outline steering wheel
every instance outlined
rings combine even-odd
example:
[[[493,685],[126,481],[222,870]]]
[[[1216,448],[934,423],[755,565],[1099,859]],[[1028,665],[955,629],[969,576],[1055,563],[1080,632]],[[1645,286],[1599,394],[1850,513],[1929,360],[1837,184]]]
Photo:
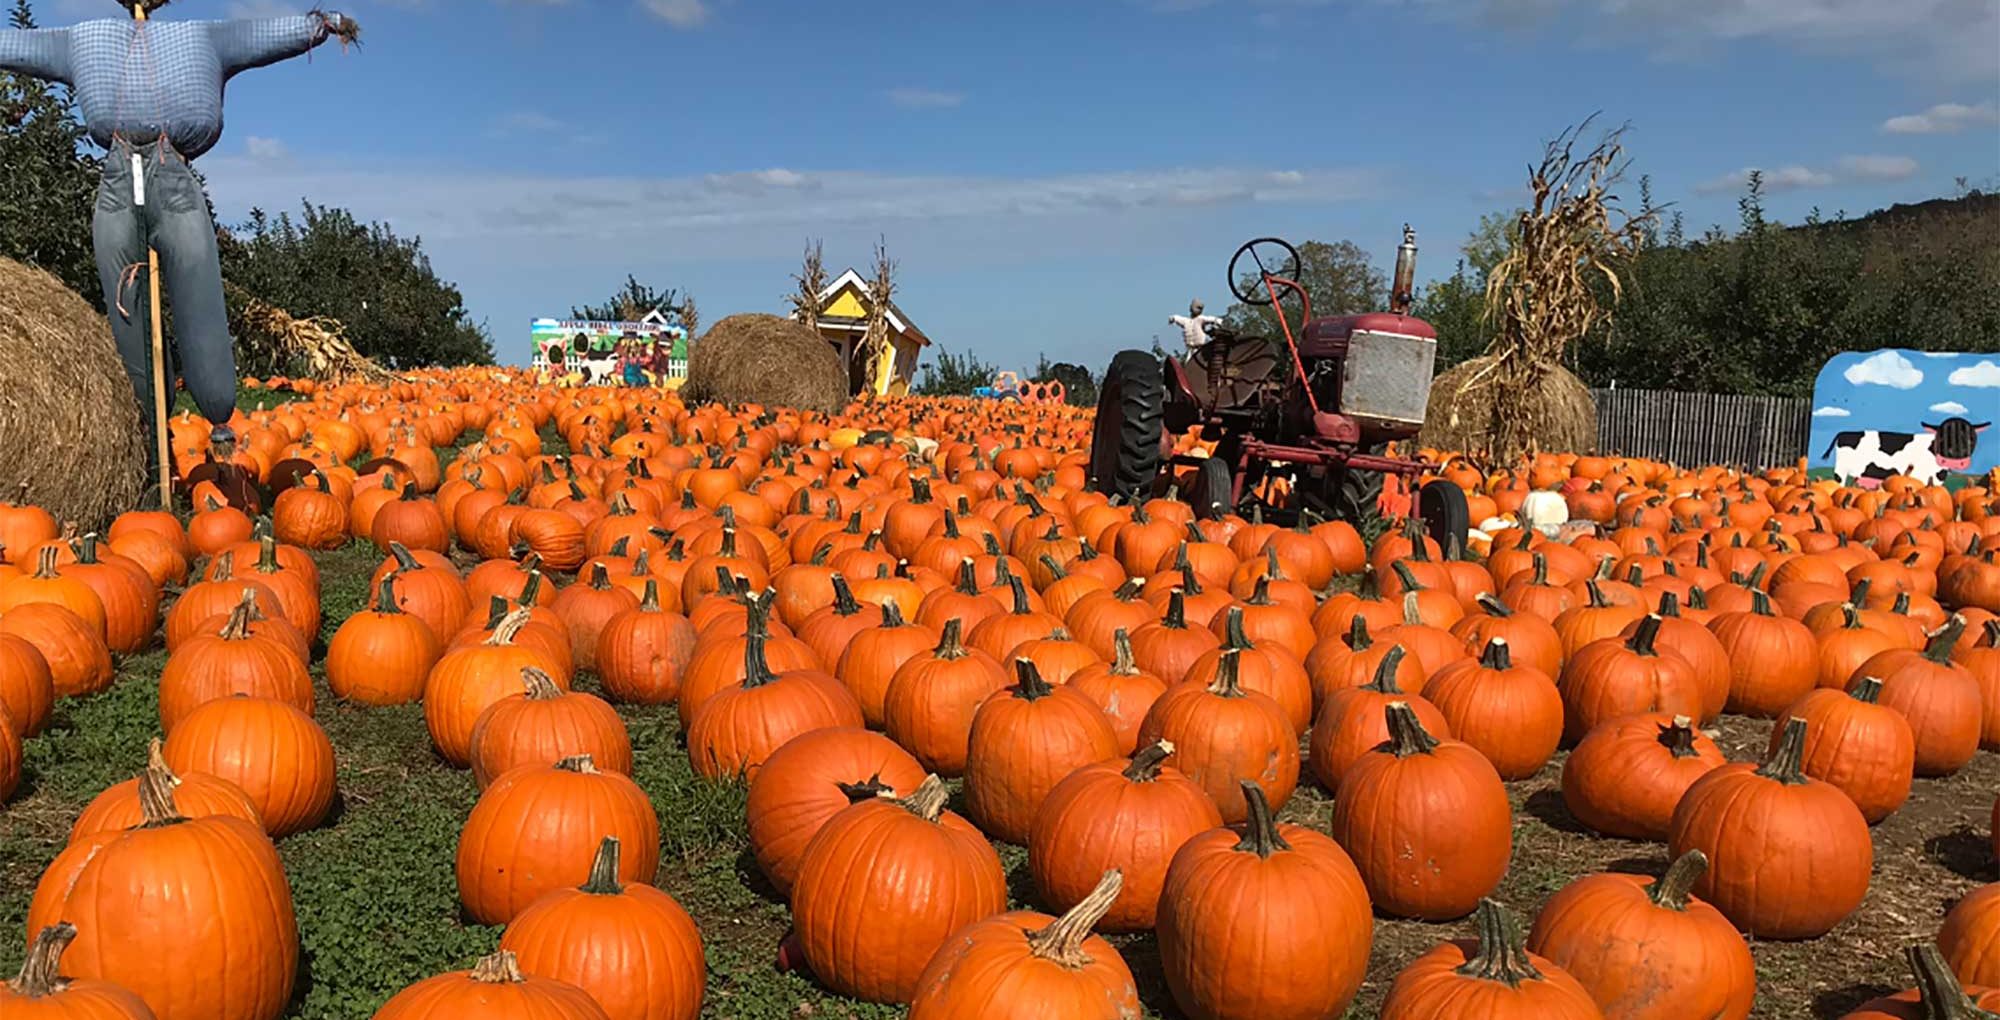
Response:
[[[1289,243],[1274,236],[1250,240],[1239,248],[1229,263],[1228,278],[1231,293],[1239,301],[1249,305],[1264,306],[1272,303],[1271,288],[1266,286],[1265,277],[1273,277],[1287,281],[1296,281],[1301,271],[1299,252]],[[1280,285],[1279,290],[1290,289]]]

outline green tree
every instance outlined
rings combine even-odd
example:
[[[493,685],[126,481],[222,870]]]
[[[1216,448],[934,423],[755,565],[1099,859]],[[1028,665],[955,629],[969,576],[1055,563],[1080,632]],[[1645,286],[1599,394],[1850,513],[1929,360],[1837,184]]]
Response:
[[[1309,293],[1316,317],[1382,310],[1386,303],[1387,279],[1363,249],[1345,240],[1337,242],[1308,241],[1298,245],[1300,260],[1298,282]],[[1282,336],[1280,327],[1271,307],[1238,303],[1231,305],[1223,317],[1228,326],[1245,335]],[[1262,293],[1264,284],[1252,275],[1240,282],[1239,289],[1246,293]],[[1285,309],[1294,331],[1301,324],[1295,321],[1298,309],[1294,299],[1285,298]]]
[[[671,317],[680,313],[679,294],[675,288],[656,288],[641,283],[630,274],[622,286],[602,303],[572,308],[572,318],[599,321],[636,321],[656,309]]]
[[[418,239],[399,238],[385,223],[361,223],[349,211],[307,202],[297,220],[284,213],[274,219],[254,208],[245,224],[219,232],[224,277],[239,293],[254,296],[297,317],[328,316],[346,325],[348,338],[360,353],[390,367],[492,363],[491,339],[482,325],[472,322],[458,288],[437,276]]]
[[[913,392],[927,396],[970,396],[977,388],[991,386],[996,372],[994,365],[980,360],[974,353],[955,354],[940,347],[934,360],[921,364],[918,382]]]
[[[1095,406],[1097,399],[1097,384],[1095,376],[1090,370],[1077,364],[1060,362],[1051,363],[1044,354],[1038,354],[1037,365],[1029,377],[1031,381],[1039,383],[1060,382],[1065,389],[1065,403],[1075,406]]]
[[[100,158],[92,153],[69,90],[20,75],[0,72],[0,255],[44,268],[101,309],[103,296],[92,253],[91,211],[100,170]],[[16,29],[37,27],[29,0],[14,0],[8,23]]]

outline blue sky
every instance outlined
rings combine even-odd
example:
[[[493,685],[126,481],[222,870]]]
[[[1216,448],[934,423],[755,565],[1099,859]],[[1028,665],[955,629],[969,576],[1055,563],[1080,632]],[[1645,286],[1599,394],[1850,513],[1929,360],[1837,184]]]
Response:
[[[505,362],[526,360],[529,320],[605,296],[628,273],[695,293],[707,322],[734,311],[777,311],[806,237],[822,237],[831,268],[863,264],[878,233],[901,264],[899,303],[938,342],[1012,367],[1042,352],[1100,367],[1119,347],[1144,346],[1193,295],[1225,306],[1224,265],[1235,244],[1254,235],[1355,240],[1387,266],[1405,220],[1419,229],[1425,277],[1446,274],[1479,215],[1512,204],[1542,139],[1592,111],[1630,124],[1633,163],[1697,230],[1731,221],[1743,171],[1765,169],[1772,216],[1797,220],[1813,207],[1854,212],[1953,193],[1955,178],[2000,185],[2000,0],[1046,0],[804,3],[793,0],[354,0],[366,45],[245,74],[231,86],[226,139],[203,163],[225,220],[257,204],[275,213],[309,196],[422,236],[439,272],[460,285]],[[298,12],[309,2],[177,0],[166,14],[206,18]],[[104,15],[111,0],[41,0],[46,24]]]

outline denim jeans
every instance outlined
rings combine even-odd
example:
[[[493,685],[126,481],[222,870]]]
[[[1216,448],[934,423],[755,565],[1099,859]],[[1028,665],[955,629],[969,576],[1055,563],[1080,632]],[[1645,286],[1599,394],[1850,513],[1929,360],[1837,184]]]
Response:
[[[169,400],[173,399],[176,363],[201,414],[217,425],[227,421],[235,408],[236,372],[223,292],[215,230],[202,188],[186,160],[162,140],[135,145],[120,138],[107,153],[93,217],[94,246],[112,331],[149,433],[155,419],[151,361],[147,252],[149,243],[160,256],[165,294],[171,298],[174,328],[165,367]],[[144,184],[144,206],[134,202],[133,155],[139,156]],[[150,462],[155,444],[145,443]]]

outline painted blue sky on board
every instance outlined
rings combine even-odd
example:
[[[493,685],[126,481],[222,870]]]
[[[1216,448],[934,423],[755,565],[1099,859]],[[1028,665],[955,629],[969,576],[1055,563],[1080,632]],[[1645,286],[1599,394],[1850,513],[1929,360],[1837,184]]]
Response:
[[[1951,419],[1964,419],[1975,427],[2000,421],[2000,355],[1927,352],[1893,348],[1867,352],[1847,352],[1832,358],[1817,376],[1808,453],[1811,467],[1834,467],[1833,442],[1840,433],[1869,430],[1924,435],[1928,426],[1939,426]],[[2000,466],[2000,433],[1989,427],[1977,432],[1969,473],[1982,473]]]

